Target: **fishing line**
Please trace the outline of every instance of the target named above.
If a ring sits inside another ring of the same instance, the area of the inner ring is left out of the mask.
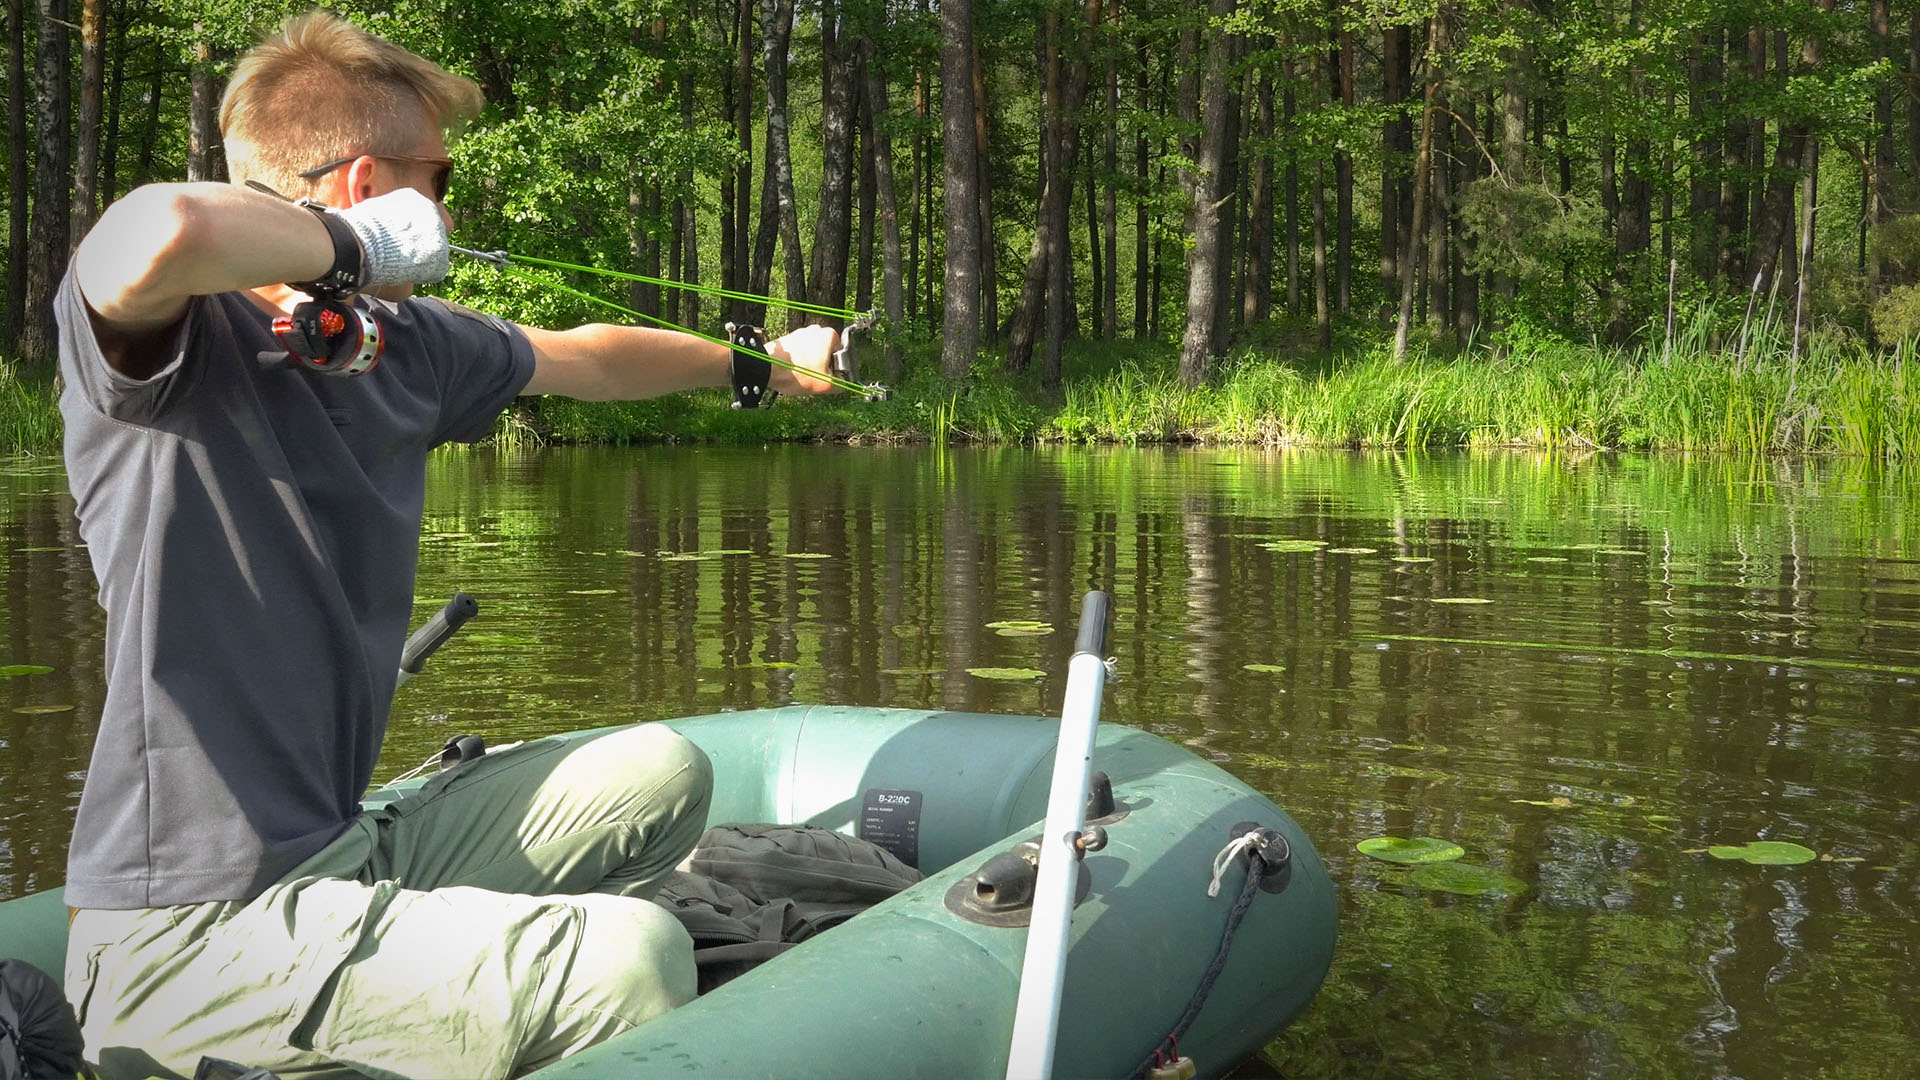
[[[590,274],[723,298],[781,307],[806,313],[838,318],[855,319],[870,317],[869,313],[793,300],[785,300],[719,287],[669,280],[640,274],[511,253],[503,251],[483,252],[450,245],[452,251],[499,266],[515,263]]]

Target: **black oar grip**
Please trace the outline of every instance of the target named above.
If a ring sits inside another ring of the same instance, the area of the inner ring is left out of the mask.
[[[427,660],[479,611],[477,603],[469,594],[459,592],[438,612],[410,636],[403,647],[400,668],[410,674],[419,674]]]
[[[1088,653],[1097,657],[1103,657],[1106,647],[1112,595],[1103,591],[1090,591],[1084,597],[1076,644],[1076,652]]]

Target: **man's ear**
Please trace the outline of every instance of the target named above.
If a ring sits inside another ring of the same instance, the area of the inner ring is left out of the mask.
[[[362,156],[352,162],[344,171],[346,189],[339,204],[340,208],[350,207],[373,196],[375,192],[375,176],[378,166],[377,158]]]

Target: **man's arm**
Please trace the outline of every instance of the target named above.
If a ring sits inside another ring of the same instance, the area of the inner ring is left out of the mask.
[[[683,333],[661,329],[590,324],[567,331],[551,331],[522,326],[535,353],[535,370],[522,395],[556,394],[586,400],[637,400],[702,386],[729,386],[728,366],[731,350],[726,346]],[[810,372],[826,372],[838,338],[832,327],[809,326],[767,343],[768,356],[791,362]],[[775,365],[771,387],[784,393],[820,393],[833,388],[824,380]]]
[[[224,183],[148,184],[114,203],[77,248],[73,273],[91,310],[105,356],[115,369],[135,378],[147,378],[160,353],[144,347],[179,323],[192,297],[318,277],[332,268],[333,248],[327,229],[311,211],[274,197]]]

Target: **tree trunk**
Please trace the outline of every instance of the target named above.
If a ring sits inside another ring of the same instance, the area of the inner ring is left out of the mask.
[[[1456,343],[1464,348],[1475,337],[1479,323],[1479,275],[1466,270],[1470,260],[1468,246],[1472,241],[1456,232],[1453,248],[1454,308],[1454,334]],[[1457,179],[1454,190],[1461,191],[1483,174],[1479,162],[1483,159],[1477,154],[1463,154],[1456,157]],[[1464,95],[1458,107],[1461,127],[1470,137],[1476,126],[1476,101],[1471,93]]]
[[[1103,339],[1111,341],[1117,337],[1118,199],[1117,190],[1118,162],[1117,130],[1119,103],[1118,65],[1114,57],[1109,55],[1106,62],[1106,92],[1104,116],[1103,158],[1104,162],[1102,220],[1107,240],[1104,250],[1105,288],[1099,298]]]
[[[1135,277],[1133,337],[1141,341],[1148,336],[1150,303],[1149,292],[1150,265],[1149,248],[1150,221],[1147,196],[1149,189],[1149,143],[1145,121],[1149,108],[1148,47],[1143,35],[1136,44],[1136,93],[1135,172],[1137,184],[1135,202]]]
[[[929,110],[928,79],[924,56],[916,49],[916,61],[914,106],[916,123],[911,141],[912,156],[910,182],[912,190],[908,242],[906,248],[906,298],[908,319],[917,319],[919,310],[920,251],[927,207],[922,200],[922,173],[928,166],[926,126]],[[919,14],[925,18],[928,0],[917,0]]]
[[[838,47],[840,14],[832,0],[822,7],[822,117],[821,121],[822,169],[810,272],[812,304],[840,309],[845,306],[852,224],[853,152],[856,98],[853,50]]]
[[[218,129],[218,104],[221,94],[220,81],[214,69],[215,56],[211,45],[204,41],[196,41],[192,47],[193,59],[190,70],[189,136],[187,170],[187,181],[192,182],[218,181],[225,179],[225,169]],[[194,28],[196,38],[205,32],[197,24]]]
[[[1722,151],[1718,132],[1707,123],[1707,116],[1720,108],[1720,47],[1712,35],[1696,35],[1688,55],[1688,111],[1693,150],[1689,191],[1689,263],[1695,276],[1704,282],[1712,277],[1718,262],[1716,222],[1720,189],[1714,170]]]
[[[1801,351],[1806,317],[1807,297],[1812,276],[1813,250],[1816,222],[1820,144],[1818,137],[1812,137],[1807,150],[1807,164],[1802,181],[1803,224],[1800,242],[1800,272],[1797,279],[1794,326],[1790,357],[1796,361]]]
[[[1404,183],[1403,174],[1411,143],[1409,121],[1399,108],[1407,99],[1407,71],[1405,60],[1408,44],[1408,27],[1389,26],[1383,29],[1382,73],[1384,81],[1382,102],[1388,118],[1383,122],[1379,264],[1381,317],[1384,322],[1391,299],[1398,292],[1401,224],[1399,193]]]
[[[90,230],[98,213],[105,70],[104,0],[81,0],[81,71],[74,179],[69,208],[71,240],[76,242]]]
[[[4,333],[0,333],[0,352],[13,353],[23,329],[27,287],[27,251],[31,172],[28,147],[27,100],[30,91],[25,68],[25,0],[8,0],[9,169],[9,231]]]
[[[871,61],[874,44],[869,40],[866,44],[865,78],[869,103],[867,142],[872,155],[876,194],[879,207],[883,252],[882,275],[885,312],[889,331],[885,352],[885,365],[888,378],[897,382],[902,373],[902,359],[898,341],[905,305],[898,207],[893,175],[891,138],[888,128],[888,100],[885,77]]]
[[[856,231],[855,248],[856,268],[853,309],[863,313],[873,310],[874,263],[877,202],[874,161],[871,143],[873,126],[872,103],[865,86],[866,42],[864,38],[856,47],[855,65],[858,106],[856,113],[859,135],[856,207]]]
[[[1744,289],[1748,197],[1745,178],[1748,141],[1747,124],[1729,102],[1721,139],[1721,165],[1716,225],[1717,273],[1722,289],[1728,291]],[[1736,69],[1741,59],[1741,37],[1731,31],[1723,31],[1724,37],[1721,61],[1715,69],[1723,75]]]
[[[1797,264],[1797,253],[1788,248],[1792,227],[1795,179],[1801,167],[1809,138],[1809,128],[1804,119],[1781,125],[1762,212],[1756,226],[1755,272],[1760,277],[1762,290],[1769,289],[1784,260],[1791,259]],[[1800,55],[1801,73],[1810,72],[1819,65],[1821,51],[1819,37],[1809,35],[1803,43]],[[1777,64],[1782,85],[1789,77],[1785,32],[1777,34]],[[1832,0],[1826,0],[1824,7],[1831,8]]]
[[[943,143],[945,154],[945,219],[947,239],[945,266],[945,313],[943,323],[942,370],[947,379],[958,380],[967,374],[978,350],[981,255],[979,245],[977,184],[980,171],[975,152],[971,65],[974,32],[973,0],[942,0],[940,12]]]
[[[789,302],[807,301],[806,262],[798,231],[798,211],[790,153],[788,101],[788,68],[789,46],[794,19],[794,0],[762,0],[763,48],[767,106],[766,152],[773,191],[785,284],[784,295]],[[806,313],[789,308],[787,325],[790,330],[806,324]]]
[[[977,35],[971,51],[970,65],[974,99],[974,136],[978,169],[978,221],[981,251],[981,331],[984,340],[993,341],[999,338],[999,309],[997,285],[997,246],[993,216],[989,108],[979,43]]]
[[[659,215],[659,192],[636,176],[629,181],[628,201],[629,213],[629,247],[635,274],[658,278],[661,269],[659,240],[653,231]],[[644,316],[658,317],[661,312],[661,289],[651,282],[631,281],[628,285],[629,306]]]
[[[753,102],[753,56],[754,0],[738,0],[734,13],[735,47],[731,88],[734,100],[731,116],[740,162],[730,173],[730,190],[723,191],[723,198],[734,226],[722,241],[729,247],[723,260],[723,281],[727,288],[739,291],[764,291],[752,289],[753,249],[749,236],[752,216]],[[753,322],[748,303],[740,300],[728,300],[725,308],[727,321]]]
[[[1211,359],[1218,352],[1217,323],[1214,317],[1219,285],[1219,248],[1223,240],[1221,212],[1229,130],[1231,39],[1217,27],[1210,26],[1201,94],[1201,131],[1197,159],[1186,186],[1194,193],[1187,229],[1194,245],[1188,261],[1187,321],[1182,343],[1179,372],[1182,384],[1193,388],[1204,382]],[[1210,11],[1217,21],[1233,14],[1237,0],[1212,0]]]
[[[1500,168],[1506,184],[1517,185],[1526,183],[1526,104],[1524,81],[1530,53],[1525,44],[1517,44],[1508,52],[1501,92],[1501,143]],[[1496,318],[1504,318],[1504,311],[1510,308],[1517,294],[1516,282],[1511,274],[1497,273],[1494,278],[1494,289],[1502,304],[1502,313],[1496,314]],[[1506,225],[1508,243],[1519,244],[1524,227],[1517,208],[1509,209]],[[1524,10],[1521,0],[1504,0],[1503,11],[1509,23],[1517,20]]]
[[[1746,159],[1749,169],[1749,178],[1746,188],[1746,263],[1743,269],[1742,279],[1751,279],[1760,269],[1759,235],[1763,230],[1766,185],[1756,177],[1766,165],[1766,120],[1759,112],[1752,112],[1748,118]],[[1747,36],[1747,57],[1750,77],[1755,88],[1763,87],[1767,80],[1767,55],[1765,31],[1757,27],[1749,30]]]
[[[1426,318],[1430,337],[1438,342],[1450,324],[1449,289],[1450,251],[1448,241],[1449,208],[1451,203],[1452,118],[1443,111],[1432,117],[1433,129],[1428,139],[1431,149],[1430,157],[1437,158],[1439,165],[1428,164],[1431,203],[1428,208],[1429,224],[1426,295]],[[1446,16],[1442,15],[1433,20],[1434,34],[1433,55],[1441,58],[1450,51]],[[1435,101],[1444,105],[1444,100],[1436,94]],[[1437,73],[1432,77],[1438,83]]]
[[[1354,166],[1352,154],[1344,149],[1336,149],[1334,156],[1336,180],[1336,231],[1337,311],[1344,316],[1351,312],[1353,248],[1352,244],[1353,214]],[[1351,110],[1356,102],[1354,37],[1351,28],[1341,27],[1338,38],[1338,97],[1344,107]]]
[[[1263,69],[1259,77],[1255,106],[1255,128],[1262,150],[1255,160],[1248,207],[1247,266],[1241,305],[1243,323],[1264,322],[1271,315],[1271,303],[1273,258],[1274,178],[1272,146],[1275,134],[1274,94],[1271,72]]]
[[[1908,88],[1908,127],[1909,169],[1916,175],[1920,175],[1920,11],[1915,11],[1910,16],[1908,64],[1906,84]]]
[[[1033,347],[1040,337],[1047,280],[1047,256],[1050,233],[1049,218],[1051,199],[1049,184],[1053,175],[1056,141],[1053,136],[1053,116],[1059,106],[1060,83],[1057,49],[1057,16],[1051,21],[1043,20],[1037,34],[1035,54],[1041,101],[1040,135],[1037,160],[1037,182],[1035,192],[1035,229],[1022,278],[1022,286],[1010,321],[1005,366],[1008,371],[1023,371],[1030,365]]]
[[[127,0],[115,0],[108,14],[108,35],[112,42],[112,62],[107,78],[106,122],[101,159],[100,201],[103,209],[118,198],[118,164],[126,55],[128,51],[128,23]]]
[[[1407,239],[1406,252],[1402,264],[1408,271],[1403,275],[1393,355],[1394,362],[1403,362],[1410,333],[1416,277],[1415,267],[1419,266],[1427,187],[1429,181],[1433,135],[1433,110],[1439,83],[1437,51],[1442,41],[1436,29],[1442,17],[1436,16],[1429,24],[1426,82],[1419,148],[1415,171],[1413,217]]]
[[[1893,87],[1884,81],[1875,95],[1872,135],[1872,162],[1867,185],[1868,197],[1862,209],[1868,224],[1878,224],[1884,215],[1895,171],[1893,129]],[[1871,0],[1869,20],[1873,44],[1873,56],[1877,62],[1889,60],[1891,55],[1891,30],[1890,7],[1888,0]],[[1920,25],[1920,14],[1914,20]]]
[[[28,271],[25,318],[19,348],[23,363],[53,365],[57,340],[51,300],[64,272],[70,248],[68,196],[71,182],[71,146],[68,129],[71,116],[68,12],[65,0],[37,0],[40,19],[36,54],[39,79],[36,114],[37,131],[31,228],[27,251]]]
[[[1299,137],[1295,123],[1296,107],[1293,60],[1283,60],[1282,70],[1283,92],[1283,116],[1287,133],[1287,161],[1284,179],[1284,193],[1286,220],[1286,306],[1289,317],[1300,312],[1300,241],[1299,218],[1298,153],[1293,141]]]
[[[693,194],[696,190],[694,171],[690,167],[680,173],[680,193],[676,198],[675,236],[680,252],[673,274],[674,280],[691,285],[700,285],[700,271],[698,227]],[[681,63],[679,74],[679,102],[682,121],[688,131],[695,128],[695,69],[691,63]],[[679,325],[696,329],[700,322],[701,293],[691,290],[679,290],[677,300]],[[694,0],[689,0],[689,22],[696,13],[693,9]],[[669,311],[677,305],[668,304]]]
[[[1240,79],[1233,74],[1243,52],[1239,35],[1227,35],[1224,40],[1228,76],[1225,86],[1226,98],[1223,117],[1222,149],[1219,178],[1214,186],[1215,197],[1222,209],[1218,224],[1220,235],[1216,251],[1214,326],[1212,338],[1213,356],[1223,355],[1231,342],[1240,289],[1234,273],[1238,264],[1235,256],[1245,202],[1242,196],[1242,172],[1240,160],[1243,101]]]
[[[1104,340],[1109,331],[1101,322],[1104,311],[1102,300],[1106,290],[1105,244],[1102,238],[1099,195],[1100,179],[1095,170],[1090,167],[1085,170],[1085,208],[1088,237],[1088,261],[1092,290],[1091,314],[1094,324],[1094,336]],[[1081,145],[1092,146],[1093,142],[1091,135],[1083,131],[1078,140]]]

